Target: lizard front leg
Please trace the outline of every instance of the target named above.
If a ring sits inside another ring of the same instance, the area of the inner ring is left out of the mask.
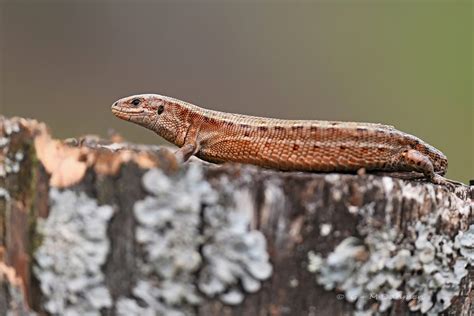
[[[434,184],[444,185],[450,188],[454,188],[453,184],[442,176],[435,173],[433,165],[429,157],[414,149],[410,149],[402,153],[399,159],[402,165],[407,169],[411,171],[415,171],[422,172],[426,178],[430,180]]]
[[[190,125],[185,135],[184,140],[184,145],[175,152],[176,157],[179,162],[186,162],[191,156],[195,154],[199,151],[200,147],[198,140],[199,127],[194,125]]]

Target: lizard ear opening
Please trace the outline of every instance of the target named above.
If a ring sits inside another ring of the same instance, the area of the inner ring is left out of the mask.
[[[157,114],[159,115],[163,113],[164,111],[164,106],[162,105],[160,105],[157,110]]]

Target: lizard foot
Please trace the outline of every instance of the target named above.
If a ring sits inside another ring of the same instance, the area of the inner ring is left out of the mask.
[[[453,191],[456,186],[460,186],[464,185],[463,183],[448,179],[442,176],[437,174],[429,175],[428,176],[420,172],[411,171],[413,172],[375,172],[374,174],[381,176],[388,176],[401,179],[406,180],[422,181],[427,179],[434,184],[446,186],[449,189]]]
[[[175,153],[176,158],[179,164],[180,163],[181,164],[187,161],[192,155],[196,153],[198,147],[194,144],[185,144],[185,145],[178,149]]]
[[[431,177],[430,181],[435,184],[446,186],[449,190],[454,191],[456,187],[456,185],[463,185],[462,183],[444,178],[443,176],[436,174],[435,174]]]

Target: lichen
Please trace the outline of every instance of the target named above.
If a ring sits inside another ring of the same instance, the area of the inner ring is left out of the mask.
[[[190,163],[187,168],[181,170],[177,175],[168,176],[158,169],[152,169],[143,176],[143,186],[148,193],[146,198],[134,204],[134,215],[137,221],[136,239],[144,251],[143,259],[138,259],[141,278],[132,291],[133,296],[120,298],[116,308],[118,315],[150,315],[154,313],[170,315],[184,315],[193,314],[192,307],[202,302],[202,294],[211,297],[217,296],[226,304],[238,304],[244,299],[244,293],[238,288],[241,283],[245,292],[254,292],[260,288],[260,281],[270,276],[271,272],[265,239],[260,232],[249,228],[251,210],[247,209],[249,204],[241,201],[247,193],[237,190],[224,178],[219,183],[219,193],[203,178],[202,167],[198,164]],[[235,203],[238,198],[242,203]],[[199,284],[197,289],[193,284]]]
[[[0,188],[0,198],[5,200],[5,201],[9,202],[11,198],[9,192],[4,188]]]
[[[9,136],[14,133],[18,133],[20,130],[20,126],[18,122],[19,121],[13,120],[3,119],[3,130],[6,136]]]
[[[332,230],[332,224],[326,223],[322,223],[320,226],[320,235],[324,237],[330,234]]]
[[[234,190],[231,185],[224,186],[223,194],[234,197],[234,208],[225,210],[219,205],[206,208],[203,219],[205,224],[204,234],[208,240],[201,250],[207,264],[201,270],[199,278],[199,289],[208,296],[212,297],[216,294],[226,304],[235,305],[241,303],[245,294],[241,292],[239,284],[246,292],[253,293],[260,289],[261,281],[266,279],[272,274],[272,267],[269,262],[269,256],[266,250],[266,240],[262,233],[256,230],[249,231],[249,224],[251,220],[253,206],[250,193],[244,189]]]
[[[116,306],[117,315],[124,316],[153,316],[157,315],[182,316],[190,315],[194,314],[192,309],[190,307],[180,306],[175,308],[166,303],[161,299],[164,290],[171,290],[169,289],[157,287],[153,282],[142,280],[137,283],[132,292],[134,299],[122,297],[117,301]]]
[[[38,219],[38,232],[43,236],[43,241],[35,254],[36,263],[33,270],[40,283],[40,288],[45,298],[44,309],[51,314],[72,315],[100,315],[100,309],[112,306],[112,300],[109,292],[104,283],[104,275],[101,268],[105,261],[110,247],[106,232],[108,222],[113,214],[113,207],[106,205],[98,206],[96,201],[88,197],[83,193],[78,193],[71,191],[60,191],[53,188],[50,192],[50,213],[46,220]]]
[[[471,225],[468,230],[464,231],[460,231],[457,235],[455,239],[455,243],[456,247],[460,249],[461,254],[467,259],[470,265],[474,265],[474,225]]]
[[[4,135],[0,137],[0,178],[5,177],[9,174],[19,173],[20,169],[20,164],[24,157],[23,153],[20,148],[16,152],[11,152],[11,138],[12,134],[20,132],[20,126],[17,121],[4,119],[2,121],[3,125],[0,131],[0,135]]]
[[[385,220],[382,227],[374,219],[375,203],[371,202],[356,209],[363,219],[357,230],[362,237],[347,237],[326,257],[313,252],[308,253],[308,270],[317,274],[317,282],[327,290],[341,291],[346,300],[355,303],[356,313],[370,315],[389,310],[395,300],[404,300],[411,311],[417,311],[430,315],[436,315],[450,306],[452,298],[459,294],[461,280],[467,273],[467,265],[474,260],[474,224],[467,232],[461,232],[454,238],[440,232],[436,228],[436,223],[452,213],[453,205],[445,204],[437,205],[437,209],[421,217],[415,225],[411,235],[416,237],[414,240],[408,237],[400,240],[400,231],[391,221],[390,213],[393,209],[388,201]],[[404,199],[414,200],[420,203],[427,197],[435,198],[436,194],[432,188],[421,189],[410,185],[405,185],[402,194]],[[469,204],[453,196],[452,201],[458,214],[465,216],[470,212]],[[390,193],[394,186],[392,179],[383,178],[384,189]]]
[[[143,176],[143,186],[150,194],[143,200],[135,202],[134,215],[139,225],[136,230],[136,240],[144,249],[144,260],[138,263],[145,280],[149,280],[156,276],[160,279],[160,283],[153,283],[149,281],[138,283],[143,286],[152,287],[153,298],[157,301],[148,300],[149,306],[155,308],[160,304],[171,307],[181,302],[189,304],[197,304],[200,300],[193,285],[194,273],[198,270],[203,261],[198,249],[203,241],[199,233],[200,225],[201,207],[203,203],[215,203],[217,196],[208,183],[202,180],[201,170],[196,166],[192,166],[177,177],[169,177],[165,175],[158,169],[152,169]]]

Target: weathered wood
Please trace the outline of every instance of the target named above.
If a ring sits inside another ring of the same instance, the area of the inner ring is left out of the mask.
[[[469,230],[472,221],[472,187],[458,186],[455,192],[431,184],[370,175],[286,173],[239,165],[211,165],[195,159],[181,167],[177,163],[171,150],[158,147],[106,142],[90,137],[77,141],[60,142],[50,137],[44,124],[24,119],[0,119],[0,254],[0,316],[8,311],[22,315],[31,311],[49,314],[166,315],[341,315],[357,313],[397,315],[415,313],[472,314],[474,270],[470,264],[474,258],[474,226]]]

